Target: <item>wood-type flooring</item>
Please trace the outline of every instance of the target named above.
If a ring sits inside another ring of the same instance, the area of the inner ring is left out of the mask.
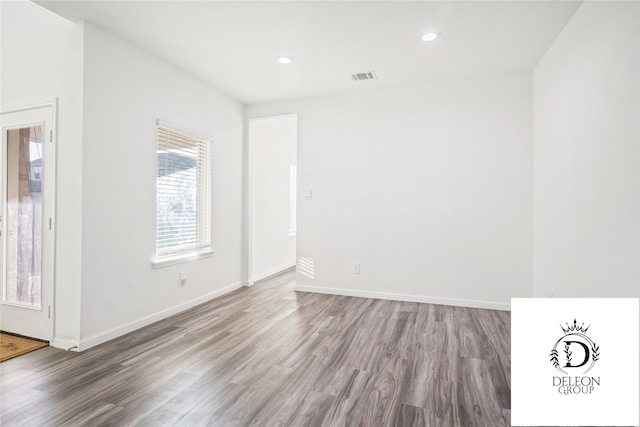
[[[80,353],[47,348],[1,363],[0,426],[206,426],[510,426],[510,316],[509,312],[307,293],[293,292],[295,273],[288,272],[247,288],[243,288],[119,338]]]

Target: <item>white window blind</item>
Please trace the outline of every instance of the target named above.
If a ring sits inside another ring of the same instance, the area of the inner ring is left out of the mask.
[[[160,125],[157,128],[156,227],[156,257],[208,250],[211,246],[211,173],[210,142],[204,139],[197,138]]]
[[[289,234],[292,236],[296,235],[297,229],[297,190],[297,169],[296,164],[290,163],[290,186],[289,209]]]

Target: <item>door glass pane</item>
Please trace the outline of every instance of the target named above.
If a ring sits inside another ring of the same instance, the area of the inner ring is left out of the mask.
[[[5,278],[4,301],[40,307],[41,301],[42,187],[42,155],[43,151],[42,126],[33,126],[27,128],[8,130],[5,162],[5,195],[6,217],[4,222],[5,244]]]

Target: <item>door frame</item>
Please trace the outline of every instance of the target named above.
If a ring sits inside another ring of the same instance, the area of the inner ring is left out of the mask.
[[[48,181],[46,185],[47,193],[43,195],[43,231],[48,217],[50,221],[50,234],[48,247],[43,246],[42,251],[43,277],[45,272],[44,263],[50,264],[46,270],[51,276],[47,282],[51,288],[50,293],[51,300],[46,308],[43,302],[39,311],[48,312],[49,321],[46,330],[47,335],[46,339],[51,343],[55,336],[56,265],[56,255],[57,237],[56,228],[57,206],[57,166],[58,156],[57,143],[58,137],[57,133],[58,127],[58,97],[51,100],[19,107],[0,110],[0,116],[42,109],[50,109],[50,133],[48,142],[45,134],[42,143],[51,144],[50,155],[45,166],[50,170],[46,177]],[[17,307],[29,310],[39,310],[18,304],[4,302],[4,295],[0,300],[0,306]],[[0,197],[4,197],[4,188],[0,188]],[[3,141],[5,137],[4,129],[0,129]],[[4,293],[4,285],[3,281],[0,285],[3,287],[0,291]],[[4,179],[0,179],[0,185],[4,185]],[[4,154],[0,159],[0,161],[4,161]],[[48,259],[44,256],[48,251]],[[3,258],[0,263],[4,263]]]
[[[247,129],[246,136],[247,140],[246,181],[246,232],[245,245],[247,250],[246,255],[245,275],[246,279],[245,286],[251,286],[254,284],[253,269],[253,231],[254,209],[254,201],[255,191],[253,184],[255,162],[254,155],[254,147],[255,143],[252,140],[252,123],[270,119],[289,118],[296,118],[296,166],[298,165],[299,127],[299,122],[298,113],[290,113],[288,114],[280,114],[265,116],[253,117],[247,119]],[[297,250],[297,234],[296,236],[296,252]],[[299,175],[299,168],[297,168],[297,175]]]

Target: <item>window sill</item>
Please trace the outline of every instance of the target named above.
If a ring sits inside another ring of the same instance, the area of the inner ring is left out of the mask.
[[[216,252],[211,248],[197,251],[181,254],[162,256],[152,260],[152,267],[155,269],[197,260],[210,257]]]

